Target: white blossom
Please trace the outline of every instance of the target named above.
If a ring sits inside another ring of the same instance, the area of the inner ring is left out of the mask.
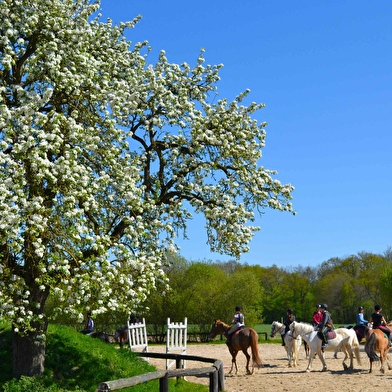
[[[194,213],[204,214],[211,250],[237,257],[249,250],[249,243],[259,228],[251,225],[256,211],[272,208],[293,213],[291,198],[293,187],[274,178],[277,173],[260,166],[265,139],[265,122],[259,122],[252,116],[265,105],[252,102],[245,106],[250,90],[245,90],[232,101],[215,99],[221,64],[214,66],[205,64],[204,49],[195,58],[195,65],[170,63],[166,53],[162,50],[155,64],[149,63],[148,41],[132,44],[125,38],[125,30],[135,27],[140,17],[117,26],[111,20],[103,24],[95,14],[100,4],[76,0],[47,0],[32,8],[30,0],[2,0],[0,4],[3,25],[0,38],[0,95],[0,242],[17,261],[0,259],[0,317],[10,318],[15,324],[14,331],[27,332],[33,323],[46,317],[36,299],[48,292],[57,299],[54,314],[65,314],[81,322],[86,309],[98,315],[108,310],[127,311],[143,301],[159,282],[166,282],[164,272],[165,252],[177,250],[176,236],[183,231]]]

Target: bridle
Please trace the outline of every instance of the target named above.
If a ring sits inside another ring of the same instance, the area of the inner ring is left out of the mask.
[[[273,326],[273,330],[271,332],[270,336],[272,337],[276,335],[276,333],[284,329],[285,327],[285,326],[283,323],[280,328],[279,326],[278,328],[277,324],[274,324]]]
[[[302,334],[297,334],[296,337],[294,333],[295,331],[294,327],[291,327],[292,323],[290,326],[291,335],[293,339],[297,339],[299,335],[300,335]],[[310,331],[306,333],[303,334],[306,335],[307,335],[315,331]]]

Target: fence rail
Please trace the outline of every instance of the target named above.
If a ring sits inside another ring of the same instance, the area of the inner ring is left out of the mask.
[[[184,369],[178,368],[174,370],[161,370],[140,375],[129,378],[103,382],[98,387],[97,392],[107,392],[120,390],[124,388],[131,387],[147,382],[159,379],[159,392],[169,392],[168,382],[169,378],[177,377],[196,376],[198,375],[209,374],[209,392],[218,392],[224,390],[224,373],[222,361],[217,359],[186,355],[176,354],[168,354],[143,352],[141,353],[137,353],[138,356],[144,357],[166,359],[174,359],[178,367],[185,360],[195,361],[208,363],[212,363],[213,366],[188,369]]]

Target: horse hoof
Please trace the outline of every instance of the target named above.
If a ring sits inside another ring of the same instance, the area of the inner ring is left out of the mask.
[[[327,370],[327,368],[325,366],[322,370],[322,372],[326,372]]]

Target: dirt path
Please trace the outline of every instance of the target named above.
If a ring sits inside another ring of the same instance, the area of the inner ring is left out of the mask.
[[[386,370],[385,374],[380,374],[378,362],[373,365],[373,374],[368,374],[369,362],[366,354],[363,350],[363,345],[361,345],[361,365],[354,360],[354,371],[343,371],[342,361],[344,357],[342,353],[338,353],[338,359],[334,359],[333,352],[327,352],[325,355],[328,368],[328,372],[321,372],[322,365],[318,357],[313,361],[312,372],[306,374],[307,360],[302,346],[300,352],[300,362],[298,368],[288,368],[284,348],[278,344],[259,344],[259,352],[264,364],[263,368],[255,370],[253,375],[245,375],[246,358],[242,353],[238,353],[237,362],[239,370],[237,375],[228,375],[231,365],[231,357],[225,344],[213,344],[209,345],[188,345],[187,354],[219,359],[223,361],[225,373],[225,391],[230,392],[280,391],[295,392],[320,391],[370,392],[377,391],[388,391],[392,389],[392,370]],[[166,364],[164,360],[156,359],[150,359],[150,363],[160,369],[165,369]],[[188,380],[208,385],[210,379],[206,377],[189,377]],[[148,351],[165,353],[165,347],[159,346],[151,346]],[[188,361],[187,368],[207,366],[205,364]]]

